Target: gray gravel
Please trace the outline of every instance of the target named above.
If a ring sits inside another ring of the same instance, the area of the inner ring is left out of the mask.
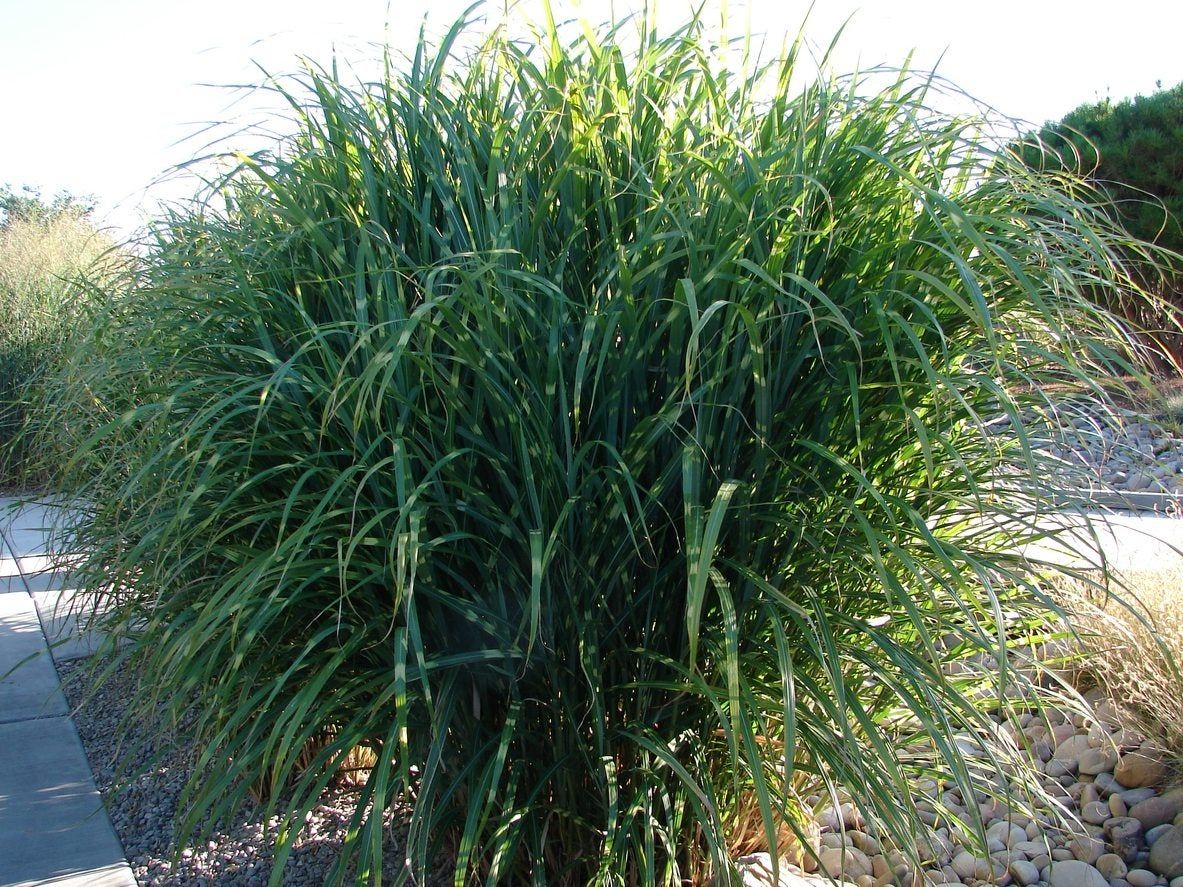
[[[1072,481],[1071,485],[1100,491],[1167,494],[1183,501],[1183,437],[1171,423],[1157,421],[1127,410],[1104,411],[1087,404],[1071,403],[1063,406],[1058,422],[1062,430],[1055,433],[1035,416],[1025,417],[1024,424],[1036,448],[1059,460],[1061,473]],[[1011,434],[1009,421],[1002,419],[990,424],[996,434]]]
[[[74,712],[74,721],[117,834],[139,884],[168,887],[265,887],[272,869],[272,841],[277,821],[263,822],[260,809],[250,802],[231,825],[217,830],[212,840],[200,846],[182,848],[176,865],[171,861],[177,847],[173,839],[173,822],[182,788],[189,775],[192,750],[179,743],[165,723],[134,724],[130,730],[121,729],[127,702],[136,691],[136,678],[125,667],[87,701],[88,679],[84,662],[59,664],[63,689]],[[282,873],[286,887],[320,887],[338,858],[342,840],[357,795],[346,786],[330,787],[310,816]],[[150,761],[161,751],[161,764],[135,778],[124,791],[112,792],[117,763],[123,754],[138,762]],[[402,854],[398,827],[393,821],[388,826],[384,855],[384,876],[392,878]],[[442,870],[432,883],[450,883],[450,874]]]

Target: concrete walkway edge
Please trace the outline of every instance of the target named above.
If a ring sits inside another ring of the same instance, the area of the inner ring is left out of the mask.
[[[47,638],[62,629],[48,601],[69,593],[46,571],[50,563],[46,553],[48,506],[21,506],[0,498],[0,885],[7,887],[135,887],[136,882],[105,809],[62,691]],[[88,646],[72,641],[54,651],[60,660],[62,649],[84,656]],[[47,596],[40,611],[36,594]]]

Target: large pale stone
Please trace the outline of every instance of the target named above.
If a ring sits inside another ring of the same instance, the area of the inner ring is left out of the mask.
[[[820,860],[822,868],[833,876],[840,876],[852,879],[857,879],[864,875],[871,875],[873,871],[872,863],[866,854],[854,847],[826,848],[821,851]]]
[[[1103,772],[1110,772],[1117,765],[1119,758],[1117,750],[1109,745],[1103,745],[1099,747],[1089,747],[1078,754],[1079,773],[1089,775],[1097,775]]]
[[[1092,866],[1078,860],[1053,861],[1048,872],[1048,882],[1051,887],[1109,887],[1109,883],[1099,871]]]
[[[1090,750],[1087,735],[1078,735],[1074,734],[1067,737],[1058,743],[1053,754],[1053,760],[1062,761],[1078,761],[1081,754]]]
[[[1183,829],[1174,825],[1171,829],[1160,835],[1151,848],[1148,865],[1151,870],[1167,878],[1168,880],[1183,876]]]

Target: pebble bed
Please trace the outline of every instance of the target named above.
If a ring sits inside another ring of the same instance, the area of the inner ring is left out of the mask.
[[[272,868],[272,841],[279,820],[263,821],[261,809],[249,801],[231,826],[218,829],[212,840],[200,846],[183,848],[174,866],[173,822],[182,790],[190,772],[188,762],[193,756],[163,723],[122,723],[127,701],[137,691],[135,678],[125,668],[88,698],[87,669],[79,662],[58,664],[64,691],[99,789],[139,886],[171,887],[266,887]],[[339,856],[341,843],[354,809],[356,794],[346,786],[330,787],[308,818],[282,874],[284,887],[321,887]],[[138,761],[159,760],[159,765],[136,777],[124,791],[112,792],[119,761],[130,749]],[[384,881],[393,879],[396,863],[401,857],[401,836],[393,821],[388,825],[384,853]],[[452,883],[446,866],[427,885]]]
[[[1120,410],[1109,413],[1078,404],[1065,408],[1066,415],[1060,416],[1061,431],[1053,433],[1032,418],[1027,428],[1037,448],[1061,461],[1061,472],[1077,486],[1104,492],[1169,494],[1166,498],[1183,500],[1183,437],[1167,425],[1150,420],[1136,413]],[[990,426],[996,434],[1010,434],[1010,422],[1004,419]]]
[[[982,793],[964,800],[952,783],[921,785],[914,807],[929,831],[916,842],[922,866],[916,871],[905,853],[882,846],[874,830],[850,803],[823,811],[820,820],[819,865],[846,885],[857,887],[952,885],[1018,885],[1042,887],[1183,887],[1183,787],[1163,790],[1168,773],[1165,753],[1132,728],[1122,726],[1121,712],[1111,701],[1094,698],[1091,718],[1046,710],[1047,720],[1028,712],[1003,727],[1031,755],[1041,774],[1042,787],[1057,805],[1037,808],[1032,817],[997,800],[1008,791],[1022,792],[1022,786],[1010,785],[1004,776],[996,777],[994,797]],[[779,882],[772,881],[767,853],[742,858],[745,887],[810,887],[830,883],[826,878],[783,863]],[[975,805],[985,827],[986,847],[975,849],[960,836],[973,825],[969,805]],[[818,871],[818,860],[809,859],[804,868]]]
[[[823,811],[818,820],[820,866],[850,887],[1021,885],[1025,887],[1183,887],[1183,787],[1168,788],[1166,754],[1124,723],[1113,702],[1095,697],[1092,717],[1048,710],[1046,720],[1028,712],[1003,727],[1033,760],[1044,789],[1059,807],[1036,809],[1033,817],[984,794],[965,800],[951,783],[920,785],[915,810],[929,832],[919,843],[921,867],[915,870],[908,855],[880,844],[875,831],[849,803]],[[203,846],[182,850],[175,865],[172,824],[191,755],[157,724],[144,724],[127,733],[120,719],[135,687],[132,675],[120,672],[82,706],[88,686],[83,668],[61,665],[63,688],[75,712],[75,722],[115,828],[139,885],[265,886],[271,869],[271,839],[276,822],[263,823],[258,807],[247,805],[236,821]],[[1183,494],[1183,437],[1131,414],[1114,418],[1078,410],[1064,434],[1047,437],[1040,446],[1064,463],[1066,471],[1103,491]],[[283,872],[284,886],[321,885],[338,856],[355,795],[346,786],[330,789],[310,817]],[[755,854],[739,860],[745,887],[810,887],[831,883],[818,869],[819,859],[802,862],[809,871],[782,862],[778,882],[771,878],[768,854]],[[163,749],[163,764],[136,778],[126,791],[112,794],[116,760],[127,747],[141,749],[144,759]],[[947,824],[949,816],[971,823],[969,804],[976,805],[985,827],[986,847],[973,849]],[[399,831],[392,823],[386,838],[387,878],[400,854]],[[998,776],[997,794],[1022,790]],[[451,882],[444,866],[434,883]]]

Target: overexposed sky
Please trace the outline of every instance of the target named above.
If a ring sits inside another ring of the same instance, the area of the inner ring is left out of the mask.
[[[333,52],[363,72],[382,42],[409,51],[426,14],[429,33],[441,33],[470,3],[463,0],[0,0],[0,183],[38,186],[48,195],[60,189],[98,196],[100,217],[121,231],[129,231],[152,205],[144,189],[168,167],[194,156],[207,140],[199,136],[205,124],[239,117],[254,123],[260,111],[233,91],[208,85],[258,82],[257,62],[273,73],[294,70],[300,55],[327,63]],[[1116,100],[1183,82],[1183,4],[1154,0],[1107,2],[1052,0],[815,0],[806,31],[812,43],[823,47],[850,16],[835,62],[838,69],[900,63],[914,49],[913,65],[930,69],[940,58],[939,73],[1004,114],[1036,123],[1058,118],[1081,103],[1109,96]],[[733,30],[764,33],[773,47],[798,30],[811,4],[797,0],[728,0],[727,16]],[[599,21],[640,8],[644,0],[555,0],[557,12]],[[660,19],[674,24],[687,16],[691,0],[656,0]],[[522,0],[519,11],[537,17],[540,0]],[[175,186],[159,186],[148,194],[176,197]],[[496,17],[504,7],[504,0],[495,0],[484,7]]]

